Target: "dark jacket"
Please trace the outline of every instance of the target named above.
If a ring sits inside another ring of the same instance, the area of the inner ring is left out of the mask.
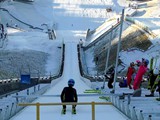
[[[77,102],[78,101],[76,89],[71,87],[65,87],[62,92],[61,95],[61,101],[64,102]]]

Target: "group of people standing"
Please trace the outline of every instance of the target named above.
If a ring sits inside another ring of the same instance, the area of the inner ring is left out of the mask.
[[[128,67],[126,75],[127,79],[127,86],[131,89],[133,88],[135,90],[139,89],[141,85],[141,83],[143,79],[143,75],[146,74],[148,77],[148,89],[150,89],[151,93],[150,95],[146,95],[146,97],[153,96],[154,96],[154,92],[158,85],[159,86],[160,86],[160,74],[158,69],[150,69],[148,68],[149,60],[142,58],[142,61],[137,60],[135,64],[134,62],[130,63],[130,66]],[[158,86],[157,92],[160,89]],[[133,86],[131,85],[132,83],[133,80]]]
[[[138,60],[135,62],[137,63],[131,62],[130,65],[127,70],[126,77],[126,81],[124,77],[123,82],[120,82],[119,86],[122,87],[127,87],[127,86],[131,89],[132,89],[136,90],[140,88],[141,83],[143,79],[143,75],[148,71],[148,67],[147,67],[149,63],[149,60],[147,59],[142,58],[142,61]],[[109,71],[110,74],[108,78],[108,76],[106,72],[105,78],[108,79],[108,88],[113,88],[113,85],[112,84],[114,80],[114,75],[115,71],[114,68],[111,68]],[[133,84],[132,86],[132,82],[133,80]]]
[[[136,63],[132,62],[128,68],[126,76],[127,76],[127,84],[130,89],[132,89],[131,83],[133,79],[133,89],[136,90],[140,88],[141,82],[143,79],[143,75],[147,72],[148,68],[147,67],[149,63],[149,60],[142,58],[142,61],[137,60]]]
[[[157,68],[148,67],[149,63],[149,60],[147,59],[142,58],[142,61],[138,60],[134,63],[135,62],[131,62],[127,70],[126,74],[126,78],[124,77],[123,76],[123,80],[119,82],[119,86],[122,87],[129,87],[129,89],[133,89],[136,93],[136,90],[140,90],[140,87],[143,80],[143,76],[145,75],[147,76],[148,84],[148,89],[150,89],[150,93],[152,93],[148,95],[144,95],[147,97],[151,97],[154,96],[154,92],[156,91],[160,93],[160,70]],[[113,66],[112,68],[108,70],[109,71],[105,74],[105,78],[108,79],[108,88],[111,89],[113,88],[114,77],[115,71]],[[154,64],[151,61],[150,66]]]
[[[146,97],[154,96],[155,89],[156,91],[158,91],[160,95],[160,71],[157,69],[150,69],[148,68],[149,60],[147,59],[142,58],[142,61],[137,60],[136,63],[132,62],[131,62],[129,67],[128,67],[126,75],[127,79],[126,82],[127,86],[131,89],[137,90],[140,89],[141,83],[143,79],[143,76],[146,72],[148,76],[148,90],[149,88],[151,93],[150,95],[146,95]],[[72,79],[71,78],[68,82],[68,87],[64,87],[61,94],[61,100],[63,103],[66,102],[77,102],[78,100],[78,98],[77,93],[75,88],[73,88],[75,81]],[[109,78],[108,84],[108,88],[113,88],[112,82],[113,84],[114,78],[115,68],[113,67],[109,69],[105,76],[108,80]],[[75,114],[76,114],[76,105],[72,105],[72,113]],[[65,114],[66,112],[66,105],[63,105],[62,112],[62,114]],[[111,74],[110,75],[108,78],[107,73]],[[133,84],[132,86],[132,82],[133,80]],[[157,87],[158,86],[158,89]],[[157,88],[157,90],[156,89]]]
[[[149,61],[149,60],[142,58],[142,61],[138,60],[137,59],[136,63],[132,62],[130,64],[128,68],[127,67],[126,77],[123,77],[123,80],[119,82],[119,86],[122,87],[129,87],[129,89],[133,89],[136,90],[140,88],[141,83],[143,79],[143,75],[148,71],[147,65],[148,67]]]

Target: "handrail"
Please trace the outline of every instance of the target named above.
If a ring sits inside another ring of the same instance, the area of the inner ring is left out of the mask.
[[[80,103],[75,102],[71,102],[67,103],[68,102],[64,103],[42,103],[36,102],[38,103],[20,103],[17,105],[22,106],[36,106],[36,120],[40,120],[40,106],[48,106],[63,105],[91,105],[92,107],[92,120],[95,120],[95,105],[114,105],[110,102],[78,102]]]

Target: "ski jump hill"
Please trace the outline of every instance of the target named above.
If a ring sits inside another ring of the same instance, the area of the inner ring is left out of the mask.
[[[36,120],[52,120],[50,119],[59,120],[67,120],[65,119],[72,120],[101,120],[105,118],[111,120],[124,120],[128,119],[135,120],[160,120],[160,112],[159,101],[155,101],[158,96],[158,93],[155,94],[155,97],[146,98],[144,94],[149,94],[149,91],[145,89],[142,89],[141,97],[132,97],[133,90],[126,88],[119,88],[118,83],[116,83],[115,93],[109,93],[112,91],[108,88],[100,89],[103,83],[99,82],[92,82],[86,78],[80,75],[79,61],[77,47],[77,42],[72,40],[70,41],[64,41],[65,48],[64,55],[63,67],[63,71],[62,75],[58,78],[54,80],[52,80],[51,84],[41,84],[37,85],[25,90],[16,93],[0,99],[0,120],[29,120],[27,119]],[[62,106],[60,99],[60,94],[62,90],[67,84],[68,79],[73,78],[75,81],[75,87],[78,93],[77,114],[75,115],[71,114],[71,108],[68,104],[67,111],[66,115],[61,115]],[[97,44],[101,39],[105,39],[111,29],[115,29],[116,32],[119,25],[118,20],[115,20],[112,25],[107,26],[105,23],[98,28],[92,31],[88,30],[86,37],[86,43],[85,48],[87,49]],[[95,88],[100,88],[96,91]],[[91,105],[93,107],[87,107]],[[105,99],[100,99],[100,97],[103,98]]]

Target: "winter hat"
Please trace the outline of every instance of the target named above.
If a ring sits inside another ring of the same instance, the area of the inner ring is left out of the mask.
[[[140,60],[136,60],[137,65],[139,63],[141,63]]]
[[[149,64],[149,60],[147,59],[145,59],[144,62],[147,66]]]
[[[136,60],[137,66],[140,66],[141,62],[140,60]]]

